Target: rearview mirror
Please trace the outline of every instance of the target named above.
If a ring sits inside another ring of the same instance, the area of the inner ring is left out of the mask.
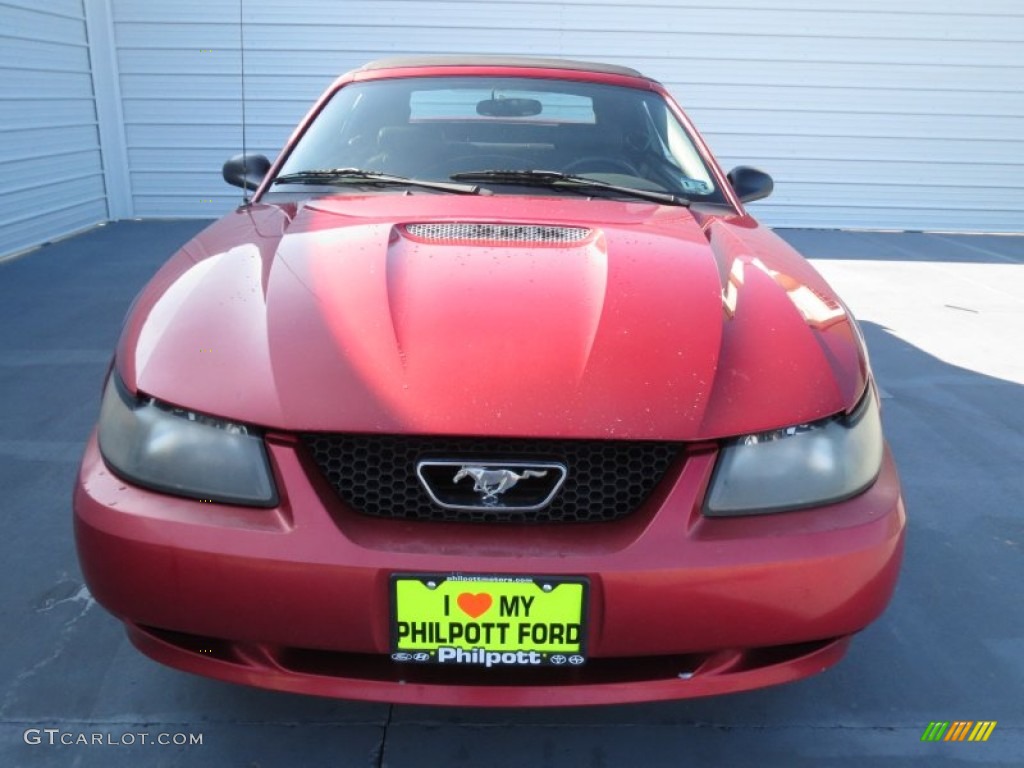
[[[525,117],[539,115],[542,111],[543,107],[540,100],[524,98],[496,98],[479,101],[475,109],[479,115],[489,117]]]
[[[224,180],[229,184],[249,190],[257,189],[271,167],[271,163],[265,156],[258,154],[237,154],[224,163],[222,170]]]
[[[770,175],[758,169],[748,166],[738,166],[727,174],[727,178],[740,200],[745,203],[765,198],[772,193],[774,185],[773,180]]]

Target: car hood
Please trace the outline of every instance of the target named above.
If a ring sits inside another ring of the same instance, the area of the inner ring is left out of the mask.
[[[162,268],[136,301],[119,343],[118,368],[129,387],[175,405],[273,429],[440,434],[701,440],[801,423],[852,407],[865,383],[866,369],[855,332],[845,310],[819,276],[780,240],[747,217],[718,218],[677,207],[569,198],[379,194],[331,197],[284,205],[260,204],[234,212],[202,232]]]

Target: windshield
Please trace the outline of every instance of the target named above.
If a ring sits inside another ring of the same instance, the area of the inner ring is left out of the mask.
[[[616,185],[666,193],[696,201],[724,201],[692,141],[659,93],[633,88],[557,79],[474,76],[468,77],[398,78],[352,83],[338,90],[306,131],[282,167],[279,176],[323,169],[359,169],[419,180],[448,181],[460,174],[484,171],[548,170],[596,179]],[[515,194],[557,194],[555,187],[519,186],[508,175],[480,181],[500,192],[510,184]]]

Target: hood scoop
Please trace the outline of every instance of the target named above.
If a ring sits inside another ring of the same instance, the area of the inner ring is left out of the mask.
[[[267,205],[225,218],[191,247],[203,259],[179,258],[138,305],[118,362],[139,389],[166,402],[234,421],[290,432],[491,436],[518,438],[684,441],[699,437],[716,372],[722,333],[722,287],[716,257],[688,210],[646,204],[576,198],[366,195],[318,198],[298,211],[282,237]],[[259,220],[274,237],[254,237],[251,220]]]
[[[580,244],[592,236],[594,230],[583,227],[504,223],[471,223],[443,222],[439,223],[420,223],[408,224],[403,227],[404,233],[413,240],[444,244],[467,244],[486,245],[519,244],[562,246]]]

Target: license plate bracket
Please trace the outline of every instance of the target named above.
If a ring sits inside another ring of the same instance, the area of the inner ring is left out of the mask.
[[[586,660],[588,578],[573,576],[553,576],[400,573],[390,576],[391,657],[394,661],[455,665],[478,665],[486,668],[516,666],[581,666]]]

